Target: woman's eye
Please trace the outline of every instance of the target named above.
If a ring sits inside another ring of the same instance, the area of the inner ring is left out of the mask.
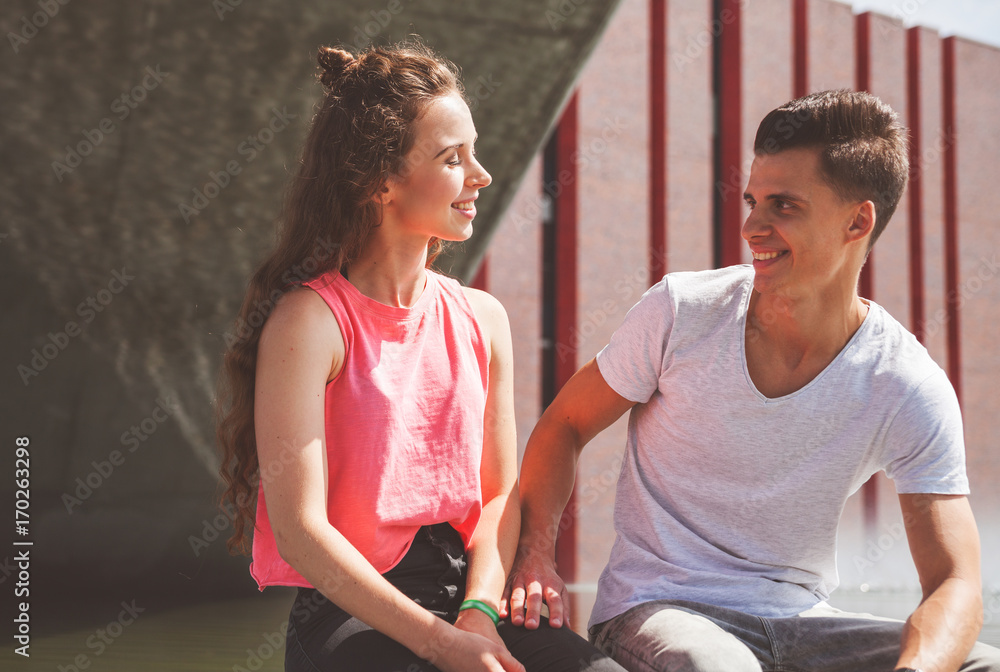
[[[461,163],[460,159],[457,156],[450,159],[446,162],[449,165],[460,165]]]

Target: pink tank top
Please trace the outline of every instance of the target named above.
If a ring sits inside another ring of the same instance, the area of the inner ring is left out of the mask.
[[[325,408],[329,522],[383,574],[403,558],[420,526],[448,521],[460,534],[467,548],[482,510],[480,467],[483,445],[483,424],[488,381],[488,346],[459,283],[428,270],[426,287],[412,308],[388,306],[363,295],[336,270],[304,284],[322,295],[339,323],[346,347],[342,372],[326,387]],[[250,572],[261,590],[268,585],[312,586],[279,556],[268,517],[263,487],[259,488]]]

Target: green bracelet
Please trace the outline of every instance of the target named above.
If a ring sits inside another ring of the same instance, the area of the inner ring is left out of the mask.
[[[494,623],[494,625],[498,625],[500,621],[499,614],[491,607],[487,604],[479,600],[472,599],[468,599],[463,602],[459,608],[459,611],[470,609],[476,609],[488,615]]]

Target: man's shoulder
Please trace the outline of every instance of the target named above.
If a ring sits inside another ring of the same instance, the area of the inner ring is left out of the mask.
[[[726,303],[743,295],[742,289],[752,287],[753,269],[748,265],[738,265],[723,268],[697,271],[680,271],[668,273],[646,293],[648,298],[666,300],[678,308],[700,307],[717,309],[720,303]]]
[[[664,294],[668,297],[675,313],[675,319],[684,324],[707,321],[713,322],[738,316],[753,285],[753,268],[747,265],[739,265],[717,269],[686,272],[676,272],[667,274],[661,282]]]
[[[941,368],[917,338],[880,305],[870,301],[870,324],[866,324],[867,329],[859,340],[856,357],[868,363],[878,379],[895,384],[913,388],[920,385],[929,378],[936,376],[946,376]]]
[[[618,332],[639,333],[663,337],[663,346],[679,347],[686,342],[702,342],[707,335],[717,331],[720,324],[737,324],[746,303],[747,297],[752,288],[753,270],[750,266],[734,266],[725,268],[700,271],[682,271],[669,273],[651,287],[632,308]]]
[[[690,271],[677,271],[666,274],[660,282],[668,285],[672,292],[687,292],[705,290],[714,290],[722,292],[747,283],[752,280],[754,272],[752,267],[746,264],[742,264],[713,269]]]

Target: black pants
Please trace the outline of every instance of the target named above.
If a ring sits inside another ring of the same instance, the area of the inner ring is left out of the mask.
[[[285,672],[434,672],[438,669],[389,637],[374,630],[338,607],[314,588],[299,588],[290,616],[286,641]],[[431,612],[452,624],[457,617],[458,608],[464,599],[467,567],[463,544],[458,533],[448,523],[420,528],[411,548],[401,562],[383,576],[403,593]],[[551,628],[544,617],[538,630],[530,630],[502,621],[498,627],[498,633],[513,656],[531,672],[624,672],[622,668],[568,628]]]

